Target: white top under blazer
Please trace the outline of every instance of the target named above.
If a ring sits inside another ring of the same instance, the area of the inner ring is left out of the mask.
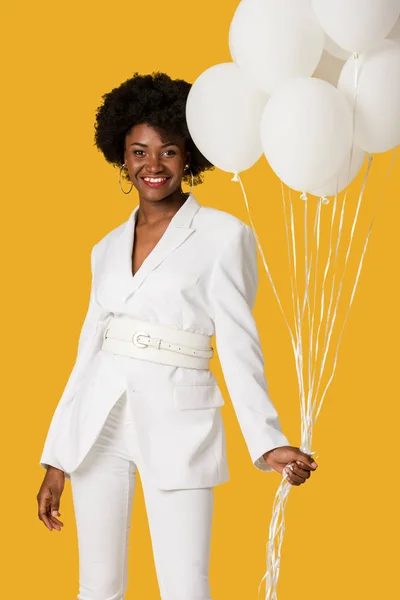
[[[41,466],[52,465],[64,471],[67,479],[80,464],[99,435],[109,412],[126,388],[126,383],[101,346],[108,322],[112,316],[122,314],[186,331],[215,336],[217,350],[227,388],[253,464],[262,471],[272,471],[261,455],[275,447],[290,445],[281,428],[277,412],[269,397],[258,330],[252,313],[258,285],[257,248],[252,228],[228,212],[203,206],[191,195],[174,215],[162,237],[133,276],[132,271],[132,253],[138,204],[133,210],[128,220],[112,230],[93,246],[91,253],[92,280],[89,306],[80,334],[76,361],[52,418],[40,461]],[[215,486],[229,480],[224,427],[221,410],[225,400],[211,370],[171,366],[129,357],[131,362],[133,413],[138,442],[145,465],[159,489],[195,488]]]

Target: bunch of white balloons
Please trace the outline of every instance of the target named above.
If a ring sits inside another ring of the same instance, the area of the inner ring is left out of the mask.
[[[233,62],[217,64],[204,71],[191,86],[186,108],[187,125],[194,142],[207,159],[222,170],[236,174],[251,167],[264,154],[273,170],[285,184],[295,190],[321,196],[334,195],[344,189],[356,176],[362,167],[366,154],[385,152],[400,144],[400,0],[241,0],[235,12],[229,28],[229,48]]]

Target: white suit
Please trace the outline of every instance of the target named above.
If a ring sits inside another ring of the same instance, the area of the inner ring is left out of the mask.
[[[115,365],[110,354],[101,349],[103,337],[112,314],[123,314],[187,331],[216,336],[216,347],[231,400],[254,466],[264,471],[271,471],[261,455],[276,447],[290,444],[282,432],[277,413],[269,397],[259,336],[252,312],[258,284],[257,249],[252,228],[227,212],[203,206],[191,194],[171,220],[163,236],[132,277],[132,252],[136,217],[139,205],[134,208],[128,220],[111,231],[93,246],[91,255],[92,283],[89,307],[80,336],[76,362],[52,419],[40,461],[41,466],[53,465],[63,470],[67,478],[80,464],[99,435],[110,411],[129,384],[133,400],[134,422],[140,450],[149,473],[160,489],[212,487],[229,480],[221,405],[225,402],[212,371],[172,366],[131,358],[131,376],[128,383]]]

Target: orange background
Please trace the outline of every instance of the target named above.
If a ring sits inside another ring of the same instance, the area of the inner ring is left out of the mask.
[[[107,4],[72,1],[68,3],[20,2],[3,6],[1,42],[3,46],[2,142],[3,164],[2,301],[3,402],[1,439],[3,448],[1,535],[6,553],[3,557],[2,595],[6,597],[68,600],[78,594],[78,552],[70,486],[67,482],[60,506],[65,529],[50,533],[37,518],[36,496],[44,474],[39,460],[50,419],[74,363],[79,332],[87,306],[90,282],[90,247],[106,233],[127,219],[138,200],[137,195],[124,196],[118,188],[118,174],[93,146],[94,114],[102,95],[134,74],[158,70],[192,82],[212,64],[229,61],[228,28],[238,1],[167,2]],[[315,429],[313,445],[320,468],[304,486],[292,488],[288,502],[279,587],[279,600],[326,600],[391,597],[398,584],[395,546],[399,535],[397,453],[399,412],[398,367],[399,310],[399,203],[400,163],[398,158],[385,191],[366,255],[360,282],[341,345],[338,366]],[[262,473],[253,468],[230,401],[224,407],[231,481],[216,488],[210,578],[214,600],[257,598],[257,587],[265,572],[266,548],[273,498],[281,477],[276,473]],[[299,401],[293,355],[288,333],[260,259],[259,264],[260,284],[254,313],[259,327],[271,396],[279,412],[283,429],[293,445],[300,445]],[[263,156],[253,168],[242,174],[256,228],[284,306],[292,314],[280,185]],[[129,560],[130,578],[127,598],[159,599],[141,485],[136,488]],[[193,193],[201,204],[228,211],[249,223],[239,184],[231,182],[231,175],[215,169]],[[352,256],[358,255],[393,153],[374,157],[374,161]],[[293,193],[293,202],[299,219],[304,203]],[[214,359],[213,370],[224,386],[218,360]],[[353,216],[356,198],[349,199],[348,218]],[[332,202],[323,208],[325,222],[332,209]],[[349,282],[354,277],[356,260],[349,267]],[[342,303],[337,319],[343,319],[346,304]],[[310,196],[310,207],[316,207],[316,199]],[[326,240],[326,225],[320,235]]]

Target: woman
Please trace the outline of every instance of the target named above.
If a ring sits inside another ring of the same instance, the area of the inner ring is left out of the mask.
[[[135,187],[140,200],[127,221],[111,231],[92,248],[92,286],[88,311],[81,332],[76,363],[52,419],[40,463],[47,469],[38,496],[38,515],[48,529],[61,531],[59,505],[66,477],[71,481],[79,544],[80,570],[80,600],[122,599],[126,593],[128,542],[132,504],[137,470],[141,476],[161,597],[165,600],[211,598],[208,576],[214,486],[229,480],[221,409],[224,399],[208,363],[214,352],[209,342],[215,333],[218,353],[226,382],[252,461],[259,470],[286,472],[291,485],[303,484],[317,466],[310,456],[291,446],[281,430],[278,415],[268,395],[263,358],[252,312],[257,286],[257,252],[252,228],[227,212],[201,206],[193,196],[182,191],[181,182],[202,183],[201,173],[213,168],[191,140],[185,118],[185,106],[190,84],[161,74],[135,75],[103,97],[104,101],[97,111],[95,141],[109,163],[120,166],[120,187],[125,194]]]

